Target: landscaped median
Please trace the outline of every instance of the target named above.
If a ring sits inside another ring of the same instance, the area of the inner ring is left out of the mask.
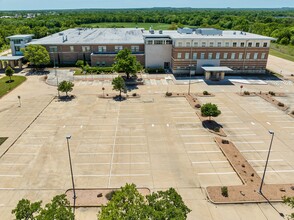
[[[26,80],[26,77],[22,76],[12,76],[11,79],[12,82],[10,82],[10,78],[6,76],[1,78],[0,79],[0,98],[8,93],[18,86]]]

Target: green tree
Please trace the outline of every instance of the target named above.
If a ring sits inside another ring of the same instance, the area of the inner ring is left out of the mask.
[[[116,77],[112,80],[113,90],[119,91],[119,95],[121,99],[121,93],[127,90],[126,89],[126,88],[124,79],[120,76]]]
[[[7,66],[7,68],[5,70],[6,77],[7,75],[10,79],[9,83],[10,82],[12,82],[11,77],[13,76],[14,72],[14,70],[9,66]]]
[[[140,63],[137,60],[135,56],[131,55],[131,51],[130,50],[126,48],[118,52],[118,53],[115,58],[115,62],[116,62],[113,66],[114,70],[118,72],[124,72],[127,76],[127,78],[130,78],[130,75],[136,76],[136,74],[140,69],[141,71],[142,67]]]
[[[48,52],[44,46],[38,45],[28,45],[26,48],[22,49],[23,52],[26,59],[33,65],[34,65],[38,68],[40,68],[50,63],[50,57]]]
[[[220,115],[221,113],[221,112],[218,108],[216,104],[209,103],[205,103],[207,104],[202,105],[201,110],[201,114],[206,117],[209,117],[209,120],[211,120],[211,117],[216,117]]]
[[[294,207],[294,197],[283,197],[283,203],[287,204],[289,206],[293,209]],[[292,214],[288,215],[289,220],[290,219],[294,219],[294,213],[290,213]]]
[[[32,203],[28,200],[27,199],[23,199],[19,201],[15,209],[12,210],[12,214],[16,214],[15,215],[16,220],[36,220],[37,218],[37,216],[41,210],[41,204],[42,202],[40,201]]]
[[[63,82],[59,83],[58,88],[57,87],[58,91],[65,92],[66,94],[66,96],[68,96],[68,92],[71,92],[73,90],[74,84],[72,82],[68,81],[61,81]]]
[[[124,219],[135,220],[139,219],[144,220],[155,220],[176,219],[183,220],[187,218],[187,214],[191,211],[184,203],[180,195],[172,188],[166,191],[155,192],[145,197],[139,193],[134,184],[127,184],[119,190],[115,192],[111,199],[106,206],[102,206],[101,210],[98,214],[98,220],[110,220],[115,219],[122,220]]]
[[[74,219],[74,215],[70,206],[70,204],[68,200],[66,199],[66,195],[64,194],[60,195],[58,195],[53,198],[51,202],[51,203],[46,204],[44,208],[43,208],[38,216],[38,219],[43,220],[55,220],[53,219],[60,220],[72,220]]]

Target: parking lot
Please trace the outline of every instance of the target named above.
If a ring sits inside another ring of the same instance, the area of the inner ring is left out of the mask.
[[[150,85],[139,87],[135,92],[141,94],[141,98],[133,98],[120,102],[109,99],[101,99],[97,96],[103,85],[99,84],[91,86],[77,83],[74,89],[75,99],[68,102],[51,101],[56,92],[52,89],[46,93],[48,88],[40,81],[34,81],[42,91],[37,97],[33,90],[25,95],[23,107],[19,108],[16,104],[11,104],[9,108],[0,112],[1,122],[5,117],[11,116],[9,123],[0,125],[0,132],[15,129],[11,139],[15,140],[0,146],[1,152],[11,144],[11,148],[0,158],[0,211],[2,219],[12,219],[11,211],[22,197],[26,197],[35,201],[41,199],[47,202],[56,194],[64,193],[71,185],[66,139],[66,135],[71,135],[70,144],[72,155],[74,177],[77,188],[106,188],[119,187],[130,181],[141,187],[148,187],[153,191],[175,187],[192,210],[188,219],[277,219],[281,218],[269,204],[229,205],[213,205],[206,200],[205,186],[238,185],[242,183],[213,139],[214,135],[203,128],[201,122],[185,98],[164,98],[167,85]],[[294,133],[293,118],[258,97],[240,97],[237,93],[240,86],[209,86],[204,83],[192,84],[192,92],[207,90],[215,93],[215,97],[199,98],[202,103],[211,102],[218,105],[222,113],[216,120],[222,124],[229,137],[261,176],[270,140],[269,129],[276,132],[265,183],[294,183],[294,171]],[[96,219],[97,209],[77,209],[77,219]],[[13,102],[13,95],[27,89],[25,84],[0,101],[0,104]],[[248,90],[278,90],[281,88],[273,85],[257,86],[247,85]],[[186,91],[187,85],[169,85],[169,91]],[[273,205],[282,213],[291,212],[285,205],[278,203]],[[112,93],[110,85],[106,85],[106,92]],[[287,89],[293,93],[292,85],[288,85]],[[13,117],[13,115],[32,116],[30,117]],[[284,99],[285,105],[291,99]]]

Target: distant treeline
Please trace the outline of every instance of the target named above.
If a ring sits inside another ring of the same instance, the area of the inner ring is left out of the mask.
[[[170,29],[174,29],[185,26],[196,27],[210,27],[222,29],[228,29],[241,30],[269,36],[276,38],[278,43],[286,45],[290,44],[294,45],[294,9],[289,8],[277,9],[195,9],[187,8],[183,9],[169,8],[154,8],[150,9],[128,9],[106,10],[83,9],[79,10],[21,11],[6,11],[0,12],[0,42],[0,48],[8,44],[7,36],[17,34],[34,34],[37,39],[69,28],[78,27],[82,27],[87,24],[107,22],[158,23],[163,23],[170,24]]]

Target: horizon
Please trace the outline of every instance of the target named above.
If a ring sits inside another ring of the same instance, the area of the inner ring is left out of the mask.
[[[285,0],[281,1],[271,0],[248,0],[245,2],[238,2],[234,0],[225,0],[221,2],[217,0],[212,0],[204,2],[201,2],[197,0],[184,0],[180,1],[176,0],[171,2],[167,0],[158,1],[156,0],[150,0],[147,2],[144,1],[140,2],[133,0],[126,0],[123,2],[116,0],[110,0],[106,2],[99,0],[85,0],[82,2],[78,0],[61,0],[63,1],[52,0],[49,2],[32,0],[28,0],[24,3],[20,0],[0,0],[1,7],[0,11],[17,11],[21,10],[25,11],[48,10],[94,10],[129,9],[141,9],[164,8],[176,8],[183,9],[187,8],[192,9],[281,9],[285,8],[294,9],[294,0]]]

